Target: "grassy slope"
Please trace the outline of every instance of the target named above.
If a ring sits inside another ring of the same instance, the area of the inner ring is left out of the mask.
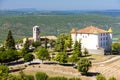
[[[35,25],[39,25],[41,29],[41,33],[45,35],[58,35],[60,33],[69,33],[72,28],[79,29],[84,27],[90,25],[98,26],[104,29],[108,29],[109,27],[113,27],[112,28],[114,32],[114,37],[118,37],[120,33],[119,30],[120,24],[116,24],[116,23],[120,23],[120,19],[107,16],[97,15],[91,15],[85,14],[87,15],[55,15],[57,16],[53,15],[49,15],[37,16],[22,16],[6,17],[0,17],[0,41],[5,40],[8,30],[11,29],[15,38],[20,38],[24,36],[32,36],[32,27]]]

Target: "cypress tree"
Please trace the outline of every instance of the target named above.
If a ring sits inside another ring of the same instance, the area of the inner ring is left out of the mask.
[[[6,49],[11,49],[15,50],[15,42],[13,37],[12,34],[11,30],[9,30],[6,41],[5,45]]]
[[[45,44],[44,42],[45,45],[46,50],[47,48],[47,38],[45,36]]]
[[[82,56],[81,47],[81,43],[77,41],[75,41],[74,47],[73,54],[77,54],[79,58],[80,57]]]
[[[23,55],[29,52],[29,46],[30,46],[28,38],[27,38],[23,48],[22,51]]]

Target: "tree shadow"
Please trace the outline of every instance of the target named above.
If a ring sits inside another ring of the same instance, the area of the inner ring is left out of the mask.
[[[84,73],[82,74],[81,75],[90,77],[99,75],[101,73],[95,72],[89,72],[85,74]]]
[[[16,62],[7,63],[8,66],[13,66],[19,64],[24,64],[24,61],[16,61],[18,62],[14,61]]]
[[[58,65],[65,66],[70,66],[70,67],[75,65],[76,64],[67,63],[63,63],[65,64],[60,64]]]
[[[54,65],[55,63],[55,65],[59,63],[57,62],[43,62],[43,64],[52,65]]]
[[[93,55],[89,54],[87,55],[82,55],[82,57],[88,57]]]
[[[9,73],[15,72],[26,69],[24,68],[15,68],[17,69],[13,69],[9,70]]]

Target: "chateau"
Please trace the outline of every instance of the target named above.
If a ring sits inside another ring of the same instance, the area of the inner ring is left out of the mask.
[[[94,26],[88,26],[88,27],[78,30],[72,29],[71,31],[71,35],[73,43],[75,43],[76,40],[81,42],[81,46],[83,50],[84,48],[88,49],[89,52],[94,54],[95,52],[99,52],[103,50],[104,51],[110,51],[111,50],[112,38],[112,29],[111,28],[107,31]]]

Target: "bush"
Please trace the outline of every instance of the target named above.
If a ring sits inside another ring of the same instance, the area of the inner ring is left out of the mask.
[[[96,80],[106,80],[106,78],[102,75],[98,75],[96,78]]]
[[[116,80],[116,78],[114,77],[112,77],[107,80]]]
[[[28,62],[33,60],[34,58],[35,57],[31,54],[25,54],[24,59],[25,62]]]
[[[51,77],[46,80],[67,80],[67,78],[65,77]]]
[[[25,75],[26,80],[35,80],[34,77],[35,76],[29,75]]]
[[[71,78],[68,80],[82,80],[79,78]]]
[[[1,65],[0,68],[0,76],[3,76],[8,75],[9,70],[8,66],[4,65]]]
[[[48,76],[46,73],[42,72],[37,72],[35,76],[36,76],[36,80],[47,80]]]
[[[81,58],[78,62],[78,67],[77,67],[79,72],[82,72],[82,74],[87,74],[87,73],[89,69],[92,65],[91,61],[89,59],[85,58]]]

